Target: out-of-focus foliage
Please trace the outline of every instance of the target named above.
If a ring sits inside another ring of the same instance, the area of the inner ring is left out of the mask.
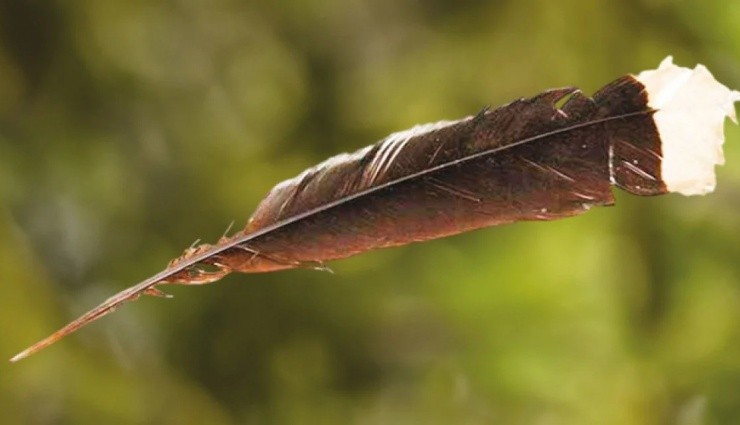
[[[233,218],[240,227],[269,187],[330,155],[353,150],[415,123],[461,116],[551,87],[575,84],[589,92],[625,73],[654,67],[669,53],[681,64],[705,63],[723,83],[740,88],[740,1],[550,1],[303,0],[264,2],[169,0],[1,1],[0,9],[0,356],[8,357],[120,289],[157,272],[196,238],[215,241]],[[0,414],[3,424],[350,424],[732,424],[740,418],[740,130],[728,125],[727,166],[719,170],[718,192],[703,198],[639,198],[618,194],[618,207],[596,209],[583,216],[553,223],[520,223],[408,247],[374,252],[333,264],[336,275],[301,270],[264,275],[235,275],[214,286],[170,289],[175,300],[143,299],[20,364],[0,364]]]

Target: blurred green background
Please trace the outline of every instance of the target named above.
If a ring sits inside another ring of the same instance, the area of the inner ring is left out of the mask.
[[[356,149],[416,123],[456,118],[552,87],[575,84],[590,93],[620,75],[654,67],[669,53],[682,65],[706,64],[723,83],[740,89],[740,1],[537,1],[305,0],[266,2],[171,0],[3,1],[0,7],[0,357],[7,358],[114,293],[157,272],[197,238],[215,242],[232,219],[241,228],[260,199],[274,184],[333,154]],[[336,275],[300,270],[261,275],[231,275],[215,286],[167,288],[175,300],[142,299],[17,365],[0,361],[0,416],[4,424],[736,424],[740,416],[740,130],[727,125],[726,166],[719,169],[719,187],[712,196],[640,198],[618,193],[618,207],[597,209],[577,218],[547,223],[519,223],[411,246],[374,252],[331,264]]]

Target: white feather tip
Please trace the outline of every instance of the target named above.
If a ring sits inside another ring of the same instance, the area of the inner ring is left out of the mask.
[[[663,158],[661,178],[669,191],[689,195],[707,194],[713,191],[716,184],[714,166],[725,163],[722,148],[724,141],[724,119],[728,117],[737,124],[734,103],[740,101],[740,92],[732,90],[717,81],[704,65],[699,64],[693,69],[681,67],[673,64],[672,56],[668,56],[660,64],[658,69],[643,71],[635,77],[645,86],[648,98],[648,105],[658,111],[653,116],[660,137]]]

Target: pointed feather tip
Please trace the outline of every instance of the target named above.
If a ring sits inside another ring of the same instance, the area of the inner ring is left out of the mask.
[[[14,363],[26,358],[27,357],[31,354],[28,349],[24,351],[19,353],[12,357],[9,361],[13,363]]]
[[[716,184],[715,165],[721,165],[725,162],[722,148],[724,141],[724,121],[727,116],[737,124],[734,103],[740,101],[740,92],[732,90],[716,80],[704,65],[699,64],[693,69],[678,66],[673,64],[672,56],[668,56],[662,61],[657,69],[644,71],[635,77],[644,86],[648,96],[648,105],[658,111],[654,114],[654,121],[661,139],[661,147],[663,155],[661,177],[669,191],[687,195],[703,195],[713,191]]]

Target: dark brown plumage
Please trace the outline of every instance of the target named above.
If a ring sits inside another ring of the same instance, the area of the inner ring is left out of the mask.
[[[44,340],[15,356],[12,361],[22,359],[140,295],[167,296],[155,286],[168,283],[199,284],[213,282],[232,272],[261,272],[300,267],[324,268],[324,262],[375,249],[442,237],[483,227],[525,220],[551,220],[580,214],[595,206],[613,204],[612,184],[638,195],[658,195],[669,191],[662,175],[662,145],[649,92],[640,77],[648,78],[659,90],[665,89],[661,74],[671,82],[679,81],[687,71],[701,76],[692,84],[714,94],[706,102],[736,102],[740,96],[703,75],[704,67],[693,71],[673,66],[667,59],[657,71],[619,78],[588,98],[575,88],[555,89],[459,120],[423,125],[388,136],[376,144],[350,154],[340,154],[274,187],[256,209],[245,229],[212,245],[205,244],[190,248],[158,274],[114,296]],[[691,193],[706,193],[707,182],[697,182],[704,186],[680,186]],[[710,160],[696,162],[703,167],[713,167],[715,160]],[[706,143],[717,143],[714,135]],[[728,112],[718,109],[723,118]]]

